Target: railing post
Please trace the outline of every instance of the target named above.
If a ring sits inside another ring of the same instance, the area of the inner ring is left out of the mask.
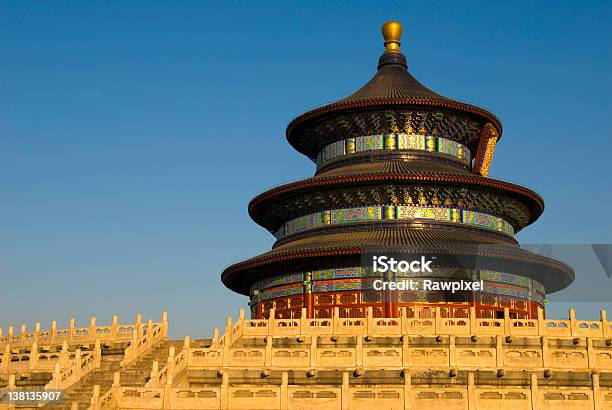
[[[185,336],[184,339],[183,350],[189,351],[190,347],[190,343],[191,341],[189,336]]]
[[[100,386],[101,385],[94,385],[93,389],[92,398],[92,407],[94,407],[94,409],[99,409]]]
[[[118,321],[118,317],[117,315],[113,315],[112,317],[111,328],[111,339],[116,337],[118,334],[118,330],[119,326]]]
[[[593,399],[594,406],[594,410],[602,410],[603,408],[603,403],[602,396],[600,388],[600,378],[598,373],[593,373],[592,376]]]
[[[333,331],[332,329],[333,334],[338,334],[339,332],[339,324],[340,320],[339,313],[339,307],[334,307],[333,310],[333,320],[332,318]]]
[[[38,366],[39,360],[38,344],[37,341],[34,341],[31,348],[29,358],[29,366],[30,370],[36,370]]]
[[[367,335],[368,335],[372,336],[373,334],[374,327],[373,318],[373,307],[371,306],[367,306],[366,309],[366,325]]]
[[[302,335],[306,335],[308,331],[308,326],[307,309],[305,308],[301,308],[300,323],[300,330],[299,334]]]
[[[41,329],[41,325],[38,321],[35,325],[34,338],[32,339],[36,342],[40,341],[39,340]]]
[[[8,332],[7,339],[8,337],[8,342],[11,342],[13,340],[14,336],[14,330],[13,326],[9,326],[8,328]]]
[[[81,375],[81,352],[80,348],[77,348],[75,352],[75,374],[77,379],[79,379]]]
[[[271,308],[269,311],[268,326],[268,335],[270,336],[274,335],[275,331],[275,308]]]
[[[475,335],[477,332],[477,325],[476,310],[475,306],[470,306],[469,310],[470,314],[469,313],[470,319],[470,334]]]
[[[2,358],[2,362],[0,365],[0,369],[2,369],[4,373],[5,372],[7,371],[9,366],[11,362],[11,353],[10,342],[7,342],[4,347],[3,357]]]
[[[9,389],[14,389],[16,386],[16,375],[13,373],[12,373],[9,375],[7,387]]]
[[[438,306],[436,307],[435,308],[434,329],[436,335],[438,335],[440,334],[441,324],[441,310],[439,306]]]
[[[239,321],[243,321],[245,317],[245,313],[244,308],[240,308],[239,311],[239,315],[238,319]]]
[[[50,338],[50,343],[52,344],[55,342],[57,330],[57,321],[53,320],[51,323]]]
[[[20,338],[24,341],[26,341],[26,335],[27,331],[26,324],[22,324],[21,327],[21,331]]]
[[[62,343],[62,347],[60,352],[59,359],[58,361],[61,367],[66,367],[69,359],[68,354],[68,343],[65,339]]]
[[[88,339],[90,339],[95,338],[97,333],[96,322],[96,317],[94,316],[90,318],[90,322],[88,330]]]
[[[288,373],[287,371],[283,371],[281,375],[280,396],[280,409],[282,410],[286,410],[289,408],[288,403],[289,399],[288,388]]]
[[[546,326],[544,317],[544,313],[543,309],[539,306],[538,305],[537,312],[537,319],[538,331],[538,335],[542,336],[545,335],[546,330]]]
[[[212,346],[218,346],[219,342],[219,330],[216,326],[213,330],[213,333]]]
[[[113,382],[112,387],[120,387],[120,373],[119,371],[115,371],[113,374]],[[155,362],[156,364],[156,361]]]
[[[607,319],[607,315],[606,310],[602,309],[600,312],[600,317],[602,329],[603,337],[609,337],[612,333],[609,327],[609,325]]]
[[[135,329],[137,332],[138,337],[136,338],[140,339],[142,337],[143,333],[142,317],[141,313],[137,313],[136,318],[135,325]]]
[[[163,313],[162,311],[162,331],[163,337],[167,337],[168,335],[168,325],[169,327],[168,318],[168,314],[165,310]]]
[[[151,373],[150,378],[153,382],[156,382],[159,376],[159,363],[157,359],[153,361]]]
[[[153,323],[152,319],[149,319],[147,322],[147,346],[152,346],[154,342],[153,335]]]
[[[139,330],[136,328],[133,329],[132,336],[131,347],[132,347],[130,356],[130,360],[133,358],[137,357],[139,353]]]
[[[539,390],[537,374],[536,373],[532,373],[530,377],[531,390],[531,394],[532,410],[536,410],[540,408],[539,403]]]
[[[349,373],[345,370],[342,374],[341,397],[341,409],[344,410],[348,410],[349,408],[350,403],[349,390]]]
[[[75,333],[75,319],[73,318],[71,318],[69,324],[69,341],[72,341],[74,337]]]
[[[509,316],[509,308],[504,308],[504,335],[507,336],[511,335],[511,324]]]
[[[571,335],[574,336],[578,335],[578,331],[576,322],[576,318],[575,309],[570,307],[569,312],[569,317],[570,323]]]
[[[61,380],[61,372],[59,363],[54,364],[54,371],[52,377],[52,379],[49,384],[51,389],[52,388],[56,388],[58,387]]]

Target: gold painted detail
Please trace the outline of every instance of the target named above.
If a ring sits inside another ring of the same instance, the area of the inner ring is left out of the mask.
[[[494,153],[496,144],[499,138],[499,134],[496,128],[491,123],[487,123],[482,129],[476,154],[473,168],[474,172],[483,176],[488,176]]]

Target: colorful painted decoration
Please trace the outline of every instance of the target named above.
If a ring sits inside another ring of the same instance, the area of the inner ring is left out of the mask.
[[[335,268],[318,270],[310,272],[301,272],[264,279],[257,282],[250,288],[251,297],[260,300],[265,300],[305,293],[306,289],[313,292],[330,292],[348,290],[374,290],[374,281],[380,278],[380,274],[374,274],[371,269],[360,267],[349,267],[347,268]],[[466,272],[466,276],[478,277],[484,281],[483,293],[506,296],[533,301],[543,304],[545,296],[544,286],[539,282],[516,274],[482,269],[478,271]],[[404,277],[419,282],[425,279],[443,280],[456,274],[456,268],[434,268],[432,272],[422,276],[415,276],[415,274],[397,275],[397,278]]]
[[[514,235],[514,227],[502,218],[483,213],[455,208],[403,205],[383,205],[331,210],[319,212],[293,219],[284,224],[275,234],[276,238],[280,239],[288,235],[307,229],[327,224],[336,224],[386,219],[391,220],[422,220],[437,221],[475,226],[481,228],[489,229],[510,235]]]
[[[440,137],[418,134],[394,133],[377,135],[361,136],[335,142],[324,147],[318,154],[316,159],[317,167],[319,167],[328,161],[349,154],[370,151],[395,150],[413,150],[443,153],[461,160],[468,165],[470,161],[470,152],[468,148],[461,144],[452,140]]]

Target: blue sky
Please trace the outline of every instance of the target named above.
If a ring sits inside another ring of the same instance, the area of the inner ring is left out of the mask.
[[[221,286],[219,274],[230,263],[268,250],[273,241],[270,235],[247,218],[247,201],[270,186],[311,175],[315,166],[291,148],[283,137],[286,125],[299,112],[350,94],[373,76],[382,46],[380,24],[394,18],[404,23],[403,49],[412,73],[427,86],[445,95],[488,107],[502,119],[505,129],[493,162],[492,175],[531,186],[545,198],[548,207],[540,220],[517,237],[530,243],[611,243],[611,140],[612,3],[608,2],[337,2],[52,2],[2,1],[0,5],[0,276],[0,327],[40,321],[47,328],[53,318],[64,326],[72,316],[82,323],[92,314],[105,324],[115,312],[128,322],[138,310],[147,318],[169,310],[172,334],[204,337],[247,301]],[[593,318],[596,305],[586,304],[579,313]]]

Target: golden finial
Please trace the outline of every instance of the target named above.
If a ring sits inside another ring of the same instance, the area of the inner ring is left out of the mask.
[[[396,21],[389,21],[384,23],[382,27],[382,33],[384,38],[385,52],[392,52],[396,53],[400,52],[400,40],[402,33],[402,24]]]

